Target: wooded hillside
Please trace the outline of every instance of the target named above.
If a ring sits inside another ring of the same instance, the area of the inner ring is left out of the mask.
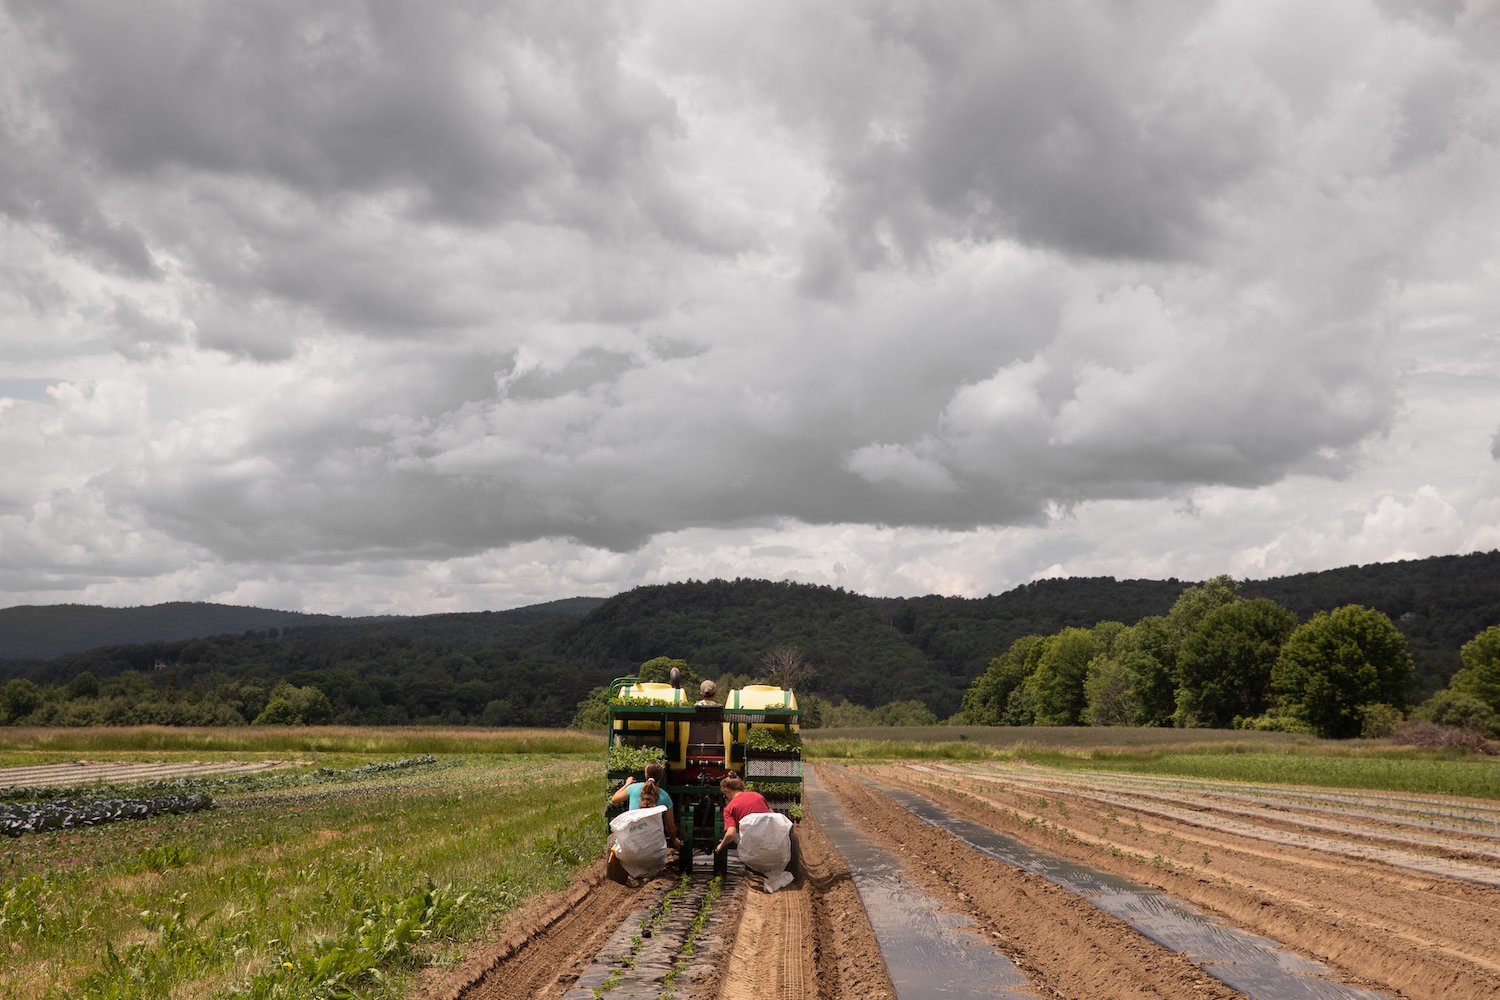
[[[1,721],[252,722],[289,689],[316,691],[328,701],[327,720],[351,724],[423,722],[529,725],[564,725],[589,690],[659,654],[687,660],[701,676],[755,677],[771,647],[795,646],[816,671],[806,691],[869,706],[916,698],[943,719],[957,710],[970,683],[1017,638],[1110,621],[1129,623],[1166,612],[1189,582],[1077,578],[1039,581],[985,598],[871,598],[834,588],[757,580],[697,581],[638,588],[607,600],[580,598],[510,611],[356,620],[265,611],[223,607],[228,619],[214,618],[215,605],[163,605],[152,608],[106,609],[65,606],[0,610],[0,677],[24,677],[38,685],[38,697],[0,708]],[[1500,622],[1500,552],[1361,566],[1242,584],[1244,597],[1268,597],[1302,617],[1350,603],[1368,605],[1390,616],[1405,636],[1416,662],[1413,701],[1438,690],[1459,667],[1458,648],[1483,628]],[[47,647],[39,630],[103,641],[91,649],[50,657],[16,652]],[[171,635],[143,642],[139,631],[166,618],[185,630],[233,619],[227,634]]]

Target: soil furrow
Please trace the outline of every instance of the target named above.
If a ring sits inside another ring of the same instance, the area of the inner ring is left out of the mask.
[[[1090,799],[1085,789],[1052,800],[1050,818],[1016,809],[1011,802],[1039,802],[1033,789],[972,781],[972,777],[934,771],[918,774],[904,768],[877,768],[879,777],[922,792],[952,811],[1049,852],[1153,886],[1342,971],[1351,982],[1413,997],[1500,996],[1500,977],[1494,956],[1500,955],[1500,927],[1496,890],[1350,858],[1331,865],[1329,856],[1287,845],[1268,856],[1262,844],[1245,850],[1246,838],[1213,832],[1212,818],[1194,811],[1189,821],[1122,815],[1116,806]]]
[[[824,783],[840,799],[846,812],[860,817],[861,831],[905,856],[912,880],[928,893],[965,913],[990,937],[994,946],[1024,972],[1039,994],[1095,1000],[1176,997],[1230,998],[1243,996],[1182,957],[1157,946],[1119,920],[1041,878],[984,855],[949,834],[928,825],[847,775],[819,768]]]

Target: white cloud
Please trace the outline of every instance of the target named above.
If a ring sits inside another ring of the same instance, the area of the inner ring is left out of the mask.
[[[393,610],[481,608],[688,576],[785,576],[879,593],[997,591],[1047,572],[1182,577],[1272,573],[1494,545],[1500,385],[1498,22],[1475,5],[1159,3],[1131,6],[893,2],[850,8],[784,2],[711,6],[668,0],[622,12],[541,0],[502,8],[203,3],[187,11],[114,11],[74,2],[10,4],[0,23],[0,384],[55,386],[0,404],[0,601],[209,599]]]

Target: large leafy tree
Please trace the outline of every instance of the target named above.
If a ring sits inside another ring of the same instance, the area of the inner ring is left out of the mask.
[[[1261,716],[1269,707],[1271,674],[1283,644],[1297,626],[1296,615],[1267,598],[1225,604],[1208,612],[1185,638],[1176,658],[1180,682],[1175,720],[1180,727],[1228,727],[1236,716]]]
[[[1167,615],[1167,619],[1179,642],[1194,631],[1208,614],[1216,609],[1235,602],[1239,599],[1239,585],[1230,575],[1220,575],[1198,585],[1185,588]]]
[[[1362,723],[1362,706],[1376,702],[1404,708],[1414,665],[1401,633],[1384,613],[1358,605],[1347,605],[1330,612],[1320,612],[1289,635],[1272,672],[1272,686],[1284,709],[1309,724],[1320,736],[1344,738],[1360,735]]]
[[[1455,674],[1450,683],[1450,687],[1453,691],[1471,696],[1489,706],[1492,711],[1500,714],[1500,626],[1493,626],[1477,634],[1474,639],[1464,645],[1460,653],[1464,667]]]
[[[1170,725],[1175,707],[1177,684],[1176,662],[1178,641],[1170,622],[1165,616],[1148,616],[1121,632],[1113,643],[1113,655],[1129,669],[1132,688],[1130,699],[1132,713],[1131,724],[1145,726]]]
[[[1046,639],[1035,672],[1032,676],[1036,698],[1035,724],[1066,726],[1079,724],[1085,704],[1085,682],[1089,663],[1101,651],[1096,647],[1095,629],[1066,628]]]
[[[1116,656],[1098,655],[1088,665],[1084,684],[1085,704],[1080,720],[1090,726],[1120,726],[1132,724],[1140,713],[1136,696],[1139,680],[1135,669],[1125,659]]]
[[[962,705],[963,719],[968,725],[1003,725],[1008,702],[1012,694],[1036,667],[1032,653],[1043,640],[1042,636],[1030,635],[1015,640],[1004,654],[990,660],[986,671],[974,680],[965,694]]]
[[[695,699],[701,679],[685,660],[663,656],[657,656],[640,664],[635,674],[641,682],[669,683],[671,676],[671,669],[676,668],[679,672],[679,682]]]

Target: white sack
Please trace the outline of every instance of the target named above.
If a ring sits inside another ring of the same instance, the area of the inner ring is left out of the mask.
[[[661,816],[669,808],[661,805],[645,809],[629,810],[614,818],[610,824],[611,836],[616,858],[631,876],[639,877],[654,874],[665,866],[667,854],[667,846]]]
[[[764,875],[766,892],[773,892],[793,881],[792,873],[785,871],[791,860],[791,839],[792,821],[781,813],[769,812],[748,815],[739,822],[736,850],[739,858],[746,866]]]

